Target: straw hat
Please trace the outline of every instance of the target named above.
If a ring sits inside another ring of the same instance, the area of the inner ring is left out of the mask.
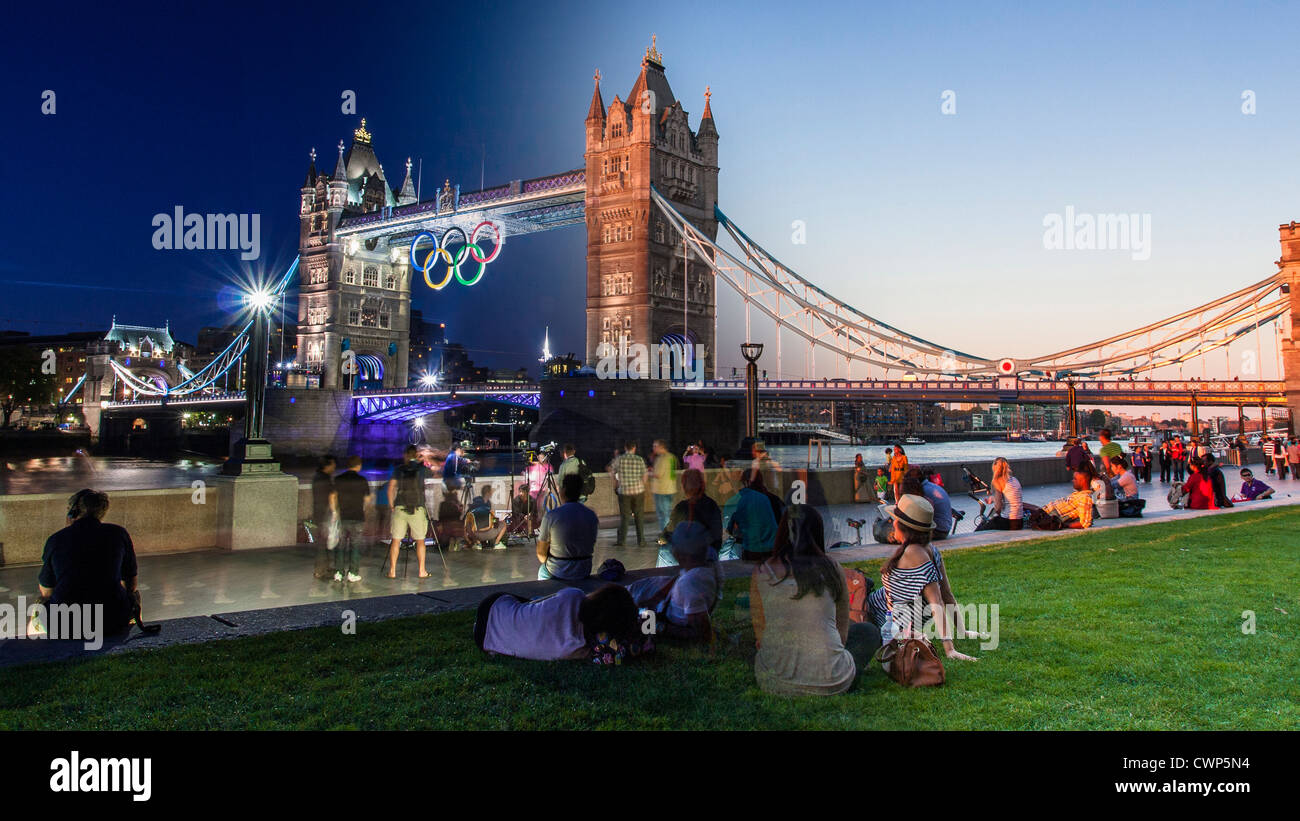
[[[885,506],[885,511],[890,517],[915,530],[935,530],[933,506],[928,500],[920,496],[909,494],[905,494],[900,497],[898,504]]]

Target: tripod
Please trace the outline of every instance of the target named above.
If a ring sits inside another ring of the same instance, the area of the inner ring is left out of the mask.
[[[399,555],[402,560],[402,572],[401,576],[404,580],[407,575],[407,568],[411,553],[416,549],[416,541],[408,534],[401,539],[399,546]],[[436,527],[430,521],[424,541],[426,545],[431,541],[439,556],[445,572],[448,568]],[[385,570],[389,560],[390,549],[382,552],[379,570]]]

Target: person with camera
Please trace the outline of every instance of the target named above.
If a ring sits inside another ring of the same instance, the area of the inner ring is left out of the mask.
[[[544,498],[548,487],[547,479],[553,472],[549,460],[548,448],[543,448],[533,455],[532,460],[525,470],[525,478],[527,483],[529,495],[539,510],[545,510]]]
[[[132,541],[124,527],[102,522],[109,506],[108,494],[84,488],[69,499],[67,514],[67,526],[50,536],[44,547],[38,581],[39,594],[45,603],[58,605],[103,606],[102,635],[111,636],[126,632],[137,615],[139,600],[137,585],[138,567]]]
[[[415,544],[418,566],[418,577],[422,579],[431,577],[426,568],[426,553],[425,538],[428,532],[429,522],[425,504],[424,484],[433,474],[418,460],[418,447],[409,444],[404,451],[404,461],[396,466],[387,485],[387,494],[392,505],[388,578],[396,578],[396,568],[402,540],[409,534]],[[461,450],[457,446],[453,454]]]
[[[471,475],[475,464],[464,456],[464,446],[457,442],[449,452],[443,467],[443,479],[444,485],[449,495],[457,495],[465,486],[467,479],[472,479]]]

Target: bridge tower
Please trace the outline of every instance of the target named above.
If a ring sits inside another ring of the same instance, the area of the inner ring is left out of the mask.
[[[1284,286],[1289,292],[1289,309],[1285,315],[1281,345],[1282,363],[1284,374],[1287,404],[1293,425],[1300,417],[1300,223],[1293,222],[1279,226],[1282,254],[1277,264],[1284,277]]]
[[[585,211],[588,234],[587,258],[586,363],[594,366],[602,354],[615,353],[634,343],[692,344],[704,346],[706,378],[712,378],[715,368],[716,294],[713,278],[705,262],[685,254],[681,237],[673,234],[650,202],[652,184],[710,239],[716,239],[718,225],[714,213],[718,190],[718,137],[706,88],[704,108],[698,130],[691,129],[687,112],[675,97],[665,74],[662,57],[652,41],[642,60],[639,74],[626,99],[616,97],[607,108],[601,93],[599,72],[586,121],[586,182]]]
[[[336,236],[342,218],[381,210],[415,201],[409,160],[405,184],[396,195],[387,182],[363,119],[347,152],[340,140],[334,174],[317,173],[314,148],[300,198],[299,334],[298,365],[320,375],[320,388],[347,388],[350,375],[342,373],[344,342],[357,358],[357,380],[374,387],[406,387],[408,372],[410,304],[409,260],[382,240],[346,243]]]

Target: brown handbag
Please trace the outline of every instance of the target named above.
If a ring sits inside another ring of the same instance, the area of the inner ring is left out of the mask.
[[[904,687],[939,686],[945,682],[945,668],[927,639],[919,637],[900,638],[894,637],[877,651],[876,657],[885,673]],[[882,575],[882,586],[885,590],[887,605],[892,613],[893,609],[892,598],[889,594],[884,575]]]
[[[906,687],[939,686],[945,682],[945,671],[942,663],[928,641],[922,638],[912,638],[902,639],[894,638],[880,648],[876,657],[885,672],[898,683]]]

